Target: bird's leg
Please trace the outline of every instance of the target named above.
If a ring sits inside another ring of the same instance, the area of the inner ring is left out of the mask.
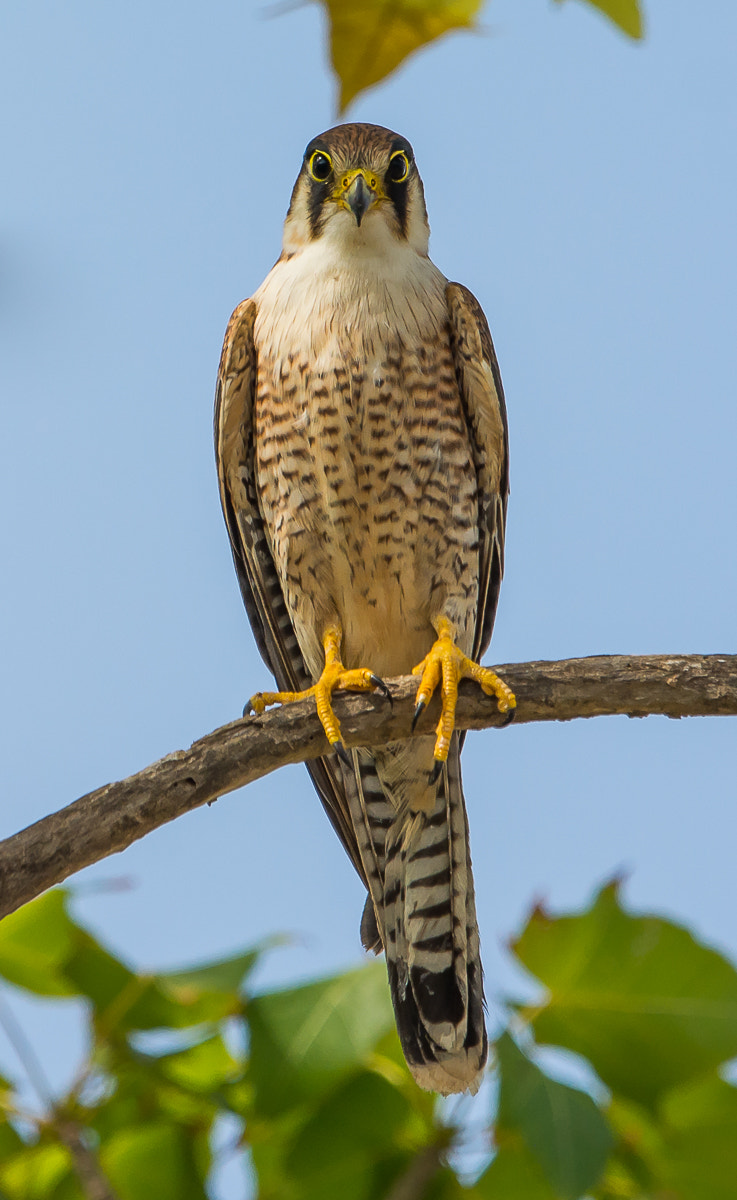
[[[454,726],[459,681],[463,678],[470,678],[477,682],[486,694],[496,696],[499,712],[508,713],[508,723],[513,718],[516,700],[512,691],[494,672],[475,663],[462,653],[452,639],[452,624],[445,618],[440,618],[436,626],[438,637],[428,654],[413,670],[413,674],[420,674],[422,678],[417,692],[413,728],[440,682],[442,702],[441,716],[436,729],[437,734],[434,752],[435,765],[430,779],[437,779],[442,765],[447,759]]]
[[[369,669],[363,668],[347,670],[340,660],[341,629],[335,625],[326,630],[323,639],[325,654],[325,666],[318,682],[304,691],[292,692],[258,693],[249,700],[245,711],[251,710],[258,714],[263,713],[266,707],[275,704],[288,704],[311,696],[315,697],[317,712],[329,742],[339,753],[345,756],[339,722],[332,708],[331,698],[333,690],[369,691],[377,688],[391,701],[391,695],[385,683]]]

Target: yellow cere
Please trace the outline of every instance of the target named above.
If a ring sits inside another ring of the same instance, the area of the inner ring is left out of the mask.
[[[350,188],[358,176],[362,176],[368,188],[373,191],[377,199],[384,199],[385,195],[378,175],[363,168],[358,168],[346,171],[339,177],[332,196],[336,199],[340,199]]]

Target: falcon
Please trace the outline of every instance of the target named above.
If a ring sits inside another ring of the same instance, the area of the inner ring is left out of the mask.
[[[226,332],[217,385],[215,439],[221,500],[243,600],[260,651],[280,691],[259,693],[248,702],[252,712],[312,696],[333,752],[306,764],[320,798],[368,893],[360,929],[365,949],[384,952],[398,1030],[407,1062],[419,1086],[443,1094],[478,1090],[487,1055],[482,974],[460,756],[463,737],[453,728],[459,679],[470,677],[512,718],[516,699],[501,679],[478,663],[490,641],[502,574],[508,483],[508,435],[503,389],[488,325],[478,302],[464,286],[449,282],[428,257],[429,230],[423,188],[410,143],[384,127],[346,123],[321,134],[308,144],[285,221],[282,254],[258,290],[235,309]],[[436,737],[418,736],[373,750],[345,747],[331,699],[337,689],[389,692],[381,676],[418,674],[415,724],[436,689],[442,694]]]

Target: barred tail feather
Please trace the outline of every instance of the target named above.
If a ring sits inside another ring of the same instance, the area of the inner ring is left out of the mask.
[[[478,1090],[487,1056],[482,977],[466,814],[460,776],[460,754],[456,735],[447,763],[436,786],[429,788],[426,748],[391,747],[374,753],[375,771],[369,773],[367,753],[362,751],[367,795],[360,806],[363,837],[362,854],[369,853],[373,870],[366,870],[372,902],[362,920],[362,936],[365,946],[376,929],[386,950],[388,974],[400,1040],[409,1066],[420,1087],[443,1094]],[[407,755],[420,761],[420,774],[408,770]],[[396,778],[401,775],[403,796],[396,795]],[[372,815],[380,821],[372,830]],[[406,785],[414,773],[415,785]]]
[[[458,745],[456,740],[437,786],[433,807],[427,812],[417,812],[397,821],[387,840],[385,875],[385,911],[387,963],[399,1034],[410,1069],[420,1086],[444,1094],[478,1090],[488,1051],[483,1010],[483,987],[465,805],[462,793]]]

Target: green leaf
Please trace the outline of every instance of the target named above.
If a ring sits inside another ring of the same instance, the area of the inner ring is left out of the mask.
[[[103,1038],[119,1032],[165,1028],[179,1028],[200,1024],[204,1018],[196,1003],[181,1003],[164,994],[153,977],[145,974],[137,974],[79,926],[76,930],[75,949],[66,966],[65,974],[78,990],[89,999],[95,1011],[95,1020],[98,1036]],[[220,1005],[217,1015],[222,1015]]]
[[[207,1129],[219,1113],[218,1097],[186,1089],[163,1078],[158,1060],[135,1055],[132,1062],[120,1065],[110,1074],[116,1085],[88,1115],[87,1122],[98,1135],[102,1144],[106,1144],[120,1132],[148,1121],[199,1129]]]
[[[668,1200],[733,1200],[737,1175],[737,1090],[714,1073],[664,1094],[656,1114],[613,1097],[608,1113],[617,1135],[617,1144],[606,1171],[604,1197],[662,1197]]]
[[[84,1194],[78,1177],[74,1172],[70,1171],[58,1184],[49,1195],[48,1200],[90,1200],[89,1196]]]
[[[291,939],[286,936],[277,935],[263,940],[257,945],[234,956],[216,960],[186,969],[156,975],[157,982],[180,1002],[187,1002],[207,994],[231,997],[238,994],[245,980],[250,974],[264,953],[273,948],[290,944]]]
[[[0,1164],[5,1162],[14,1154],[24,1148],[24,1143],[12,1125],[6,1120],[0,1120]]]
[[[215,1021],[240,1012],[243,1006],[239,989],[266,947],[273,944],[278,938],[232,957],[187,970],[154,975],[136,974],[82,929],[77,929],[75,950],[66,967],[66,975],[95,1006],[100,1033],[165,1028],[184,1028]]]
[[[643,26],[642,17],[638,0],[585,0],[592,6],[603,13],[626,34],[635,40],[643,37]],[[558,0],[559,4],[564,0]]]
[[[0,975],[10,982],[37,994],[48,996],[69,996],[75,994],[75,988],[65,977],[63,969],[72,950],[76,930],[67,912],[68,893],[61,888],[46,893],[3,919],[0,925]]]
[[[375,1073],[364,1071],[342,1084],[317,1107],[300,1131],[286,1157],[286,1169],[301,1186],[303,1199],[343,1200],[344,1196],[367,1197],[372,1194],[376,1169],[382,1159],[409,1161],[411,1155],[405,1131],[413,1116],[411,1106],[399,1090]]]
[[[479,1200],[484,1195],[474,1187],[470,1188],[461,1184],[456,1174],[450,1167],[441,1166],[432,1177],[422,1194],[422,1200]],[[415,1157],[420,1171],[422,1168],[423,1153]],[[387,1191],[377,1193],[376,1200],[385,1200]],[[525,1200],[538,1200],[533,1196],[529,1197],[525,1196]],[[503,1200],[514,1200],[514,1197],[505,1196]],[[413,1164],[410,1164],[407,1173],[413,1171]],[[542,1200],[549,1200],[546,1196]]]
[[[607,1117],[615,1136],[616,1144],[607,1165],[602,1183],[602,1194],[606,1197],[647,1197],[654,1193],[656,1188],[654,1164],[662,1156],[663,1140],[655,1115],[652,1111],[618,1096],[613,1096],[607,1110]]]
[[[275,935],[236,955],[177,971],[158,974],[152,978],[163,996],[174,1001],[182,1010],[187,1012],[187,1024],[191,1025],[205,1021],[217,1021],[226,1016],[239,1014],[243,1007],[243,985],[263,955],[272,948],[290,943],[290,937]]]
[[[418,1087],[411,1074],[402,1050],[396,1028],[393,1023],[391,1028],[378,1040],[368,1060],[371,1069],[385,1078],[395,1087],[400,1089],[409,1100],[416,1115],[417,1127],[423,1131],[436,1128],[437,1096]]]
[[[551,1079],[523,1054],[509,1035],[504,1033],[496,1045],[501,1074],[498,1126],[500,1130],[518,1130],[528,1148],[540,1164],[555,1193],[564,1200],[575,1200],[595,1184],[600,1177],[613,1142],[612,1134],[603,1115],[589,1095]]]
[[[109,1017],[111,1028],[117,1026],[147,985],[146,977],[139,977],[120,960],[100,945],[93,936],[77,926],[74,930],[74,946],[66,964],[66,977],[79,993],[89,999],[98,1015],[105,1014],[117,1001],[118,1013]]]
[[[111,1138],[101,1149],[100,1159],[103,1170],[121,1200],[207,1200],[204,1184],[199,1172],[191,1140],[183,1128],[159,1122],[122,1130]]]
[[[160,1059],[160,1069],[163,1076],[188,1091],[207,1094],[214,1092],[225,1084],[236,1080],[242,1069],[229,1052],[221,1036],[213,1036],[181,1052],[165,1056]]]
[[[662,1111],[666,1135],[664,1151],[660,1165],[661,1192],[671,1191],[680,1200],[734,1200],[737,1184],[737,1090],[716,1075],[669,1094],[664,1100]]]
[[[46,1200],[64,1179],[72,1173],[72,1160],[69,1150],[62,1144],[47,1142],[26,1147],[8,1160],[0,1162],[0,1193],[9,1200]]]
[[[8,1094],[12,1094],[15,1090],[17,1085],[14,1080],[11,1079],[3,1074],[0,1074],[0,1107],[8,1100]]]
[[[687,1131],[697,1128],[713,1128],[725,1125],[737,1133],[737,1088],[715,1074],[669,1093],[664,1099],[661,1112],[668,1126],[675,1131]],[[737,1152],[737,1138],[735,1138],[735,1149]]]
[[[249,1004],[248,1014],[251,1036],[250,1076],[254,1084],[256,1110],[263,1115],[274,1115],[306,1100],[312,1101],[335,1085],[340,1078],[362,1064],[378,1041],[394,1024],[384,963],[375,963],[357,970],[294,989],[261,995]]]
[[[498,1149],[494,1160],[476,1183],[470,1194],[480,1200],[558,1200],[540,1165],[519,1136],[503,1134],[497,1137]]]
[[[323,0],[330,24],[330,45],[332,64],[340,85],[339,106],[341,113],[360,92],[386,78],[413,53],[449,32],[473,29],[485,0]],[[621,30],[634,40],[643,37],[643,23],[638,0],[586,0],[604,14]]]
[[[715,951],[698,943],[686,929],[658,917],[632,917],[619,906],[617,884],[605,886],[587,912],[554,919],[537,907],[513,948],[521,962],[549,988],[549,998],[542,1007],[525,1009],[539,1041],[562,1045],[588,1058],[604,1082],[615,1091],[651,1107],[661,1092],[710,1070],[737,1054],[737,970]]]
[[[286,940],[274,937],[237,955],[181,971],[154,975],[138,974],[96,940],[91,934],[74,922],[68,914],[68,894],[63,888],[48,892],[0,922],[0,977],[43,996],[85,996],[94,1007],[99,1032],[104,1036],[115,1031],[190,1027],[242,1011],[241,986],[265,950]]]
[[[330,41],[332,64],[340,83],[340,107],[341,113],[359,92],[387,77],[413,52],[452,30],[471,28],[483,5],[483,0],[324,0],[330,23]]]
[[[294,1196],[295,1186],[286,1169],[285,1162],[287,1152],[309,1113],[309,1108],[293,1109],[276,1117],[263,1118],[250,1112],[246,1120],[246,1137],[250,1148],[252,1163],[258,1179],[258,1197],[267,1200],[301,1200],[300,1195]]]

